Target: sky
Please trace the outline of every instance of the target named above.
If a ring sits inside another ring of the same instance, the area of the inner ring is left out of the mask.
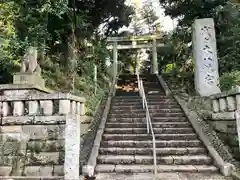
[[[150,1],[152,2],[157,16],[158,16],[162,26],[162,30],[165,31],[169,31],[173,30],[173,27],[175,27],[177,23],[177,21],[175,20],[173,21],[170,17],[165,15],[164,13],[164,9],[160,6],[159,1],[160,0],[126,0],[126,4],[131,4],[137,1],[140,1],[138,2],[143,3],[145,1]]]

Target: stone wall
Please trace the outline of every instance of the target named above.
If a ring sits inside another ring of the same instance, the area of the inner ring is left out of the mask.
[[[29,91],[16,91],[16,93],[11,93],[11,91],[6,91],[1,93],[0,100],[0,154],[0,176],[43,176],[47,177],[56,176],[63,176],[67,174],[73,174],[72,169],[78,177],[79,173],[79,164],[77,168],[78,161],[71,160],[79,156],[80,140],[80,118],[84,113],[84,99],[69,94],[57,93],[51,94],[31,92]],[[69,167],[73,164],[74,168]],[[78,148],[73,148],[78,146]]]
[[[4,174],[0,174],[1,176],[5,175],[26,176],[63,176],[64,154],[64,143],[65,123],[64,116],[55,117],[53,116],[50,123],[41,124],[39,120],[38,123],[31,122],[27,123],[11,122],[11,124],[5,123],[6,118],[2,118],[1,128],[2,146],[1,153],[2,155],[0,165],[0,169],[4,168],[8,170]],[[35,117],[36,120],[44,118],[45,117],[40,117]],[[32,118],[25,117],[25,122]],[[19,166],[14,165],[16,162]]]
[[[188,108],[195,111],[199,116],[205,120],[209,120],[207,119],[211,118],[212,111],[211,100],[209,97],[195,96],[191,96],[187,98],[188,104]]]
[[[229,149],[237,160],[240,161],[239,137],[240,133],[239,135],[237,131],[236,110],[240,108],[240,88],[238,85],[237,87],[227,92],[220,93],[215,95],[211,96],[212,102],[213,112],[211,120],[208,121],[214,128],[218,134],[220,138],[224,141],[226,145],[228,145]]]
[[[194,97],[186,97],[185,100],[188,101],[188,108],[194,111],[206,122],[210,125],[212,129],[214,129],[218,136],[226,146],[230,152],[236,160],[240,161],[240,156],[238,138],[236,121],[235,118],[229,119],[216,118],[212,118],[213,109],[212,108],[212,101],[210,97],[204,97],[196,96]],[[180,97],[183,99],[182,95]]]
[[[240,156],[239,145],[238,140],[237,125],[234,113],[235,113],[236,108],[232,109],[232,111],[228,111],[227,106],[227,99],[226,102],[226,108],[225,110],[220,112],[220,110],[214,113],[213,108],[212,100],[213,98],[218,96],[205,97],[197,96],[192,97],[179,95],[181,98],[188,102],[188,106],[187,107],[191,110],[195,111],[202,119],[210,125],[212,129],[214,129],[218,136],[223,142],[236,160],[240,161]],[[235,108],[236,106],[236,101],[232,101],[235,103]],[[219,94],[223,94],[225,93],[221,93]],[[225,118],[224,116],[225,113]]]
[[[184,110],[185,107],[185,112],[189,119],[192,119],[193,122],[198,124],[204,134],[211,143],[213,148],[217,151],[219,155],[224,161],[232,164],[238,167],[240,163],[236,161],[231,153],[230,149],[231,149],[226,142],[224,142],[222,138],[219,134],[216,128],[211,124],[212,120],[211,121],[212,117],[213,110],[212,112],[211,98],[209,97],[191,96],[193,97],[186,95],[188,94],[179,94],[174,96],[176,97],[176,98]]]

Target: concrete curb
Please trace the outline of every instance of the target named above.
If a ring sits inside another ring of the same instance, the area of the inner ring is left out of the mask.
[[[93,176],[94,174],[95,168],[97,163],[97,159],[99,152],[100,145],[102,138],[103,133],[104,131],[105,125],[110,108],[111,104],[112,97],[115,96],[116,90],[115,85],[117,84],[117,80],[114,82],[113,83],[111,89],[109,93],[108,97],[104,110],[100,124],[98,128],[98,129],[94,142],[92,149],[91,154],[88,161],[88,164],[83,166],[82,171],[83,174],[88,174],[86,175]]]
[[[167,96],[171,95],[172,93],[166,82],[164,80],[161,75],[157,74],[157,77],[164,91]]]

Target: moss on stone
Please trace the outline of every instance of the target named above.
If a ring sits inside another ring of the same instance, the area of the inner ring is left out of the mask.
[[[27,151],[31,153],[40,153],[42,150],[42,148],[39,143],[33,142],[32,143],[28,143]]]
[[[61,164],[59,165],[64,164],[65,154],[65,153],[66,152],[62,151],[60,152],[59,153],[59,159],[58,164]]]

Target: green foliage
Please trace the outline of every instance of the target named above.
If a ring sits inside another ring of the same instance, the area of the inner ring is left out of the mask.
[[[233,72],[223,74],[220,78],[220,87],[222,91],[226,91],[231,89],[233,87],[237,85],[239,85],[240,87],[240,71],[231,71]]]
[[[171,73],[174,69],[175,64],[168,64],[165,66],[166,67],[162,69],[163,73]]]
[[[0,37],[0,55],[1,53],[0,60],[0,83],[6,83],[12,80],[12,75],[14,71],[15,73],[19,64],[19,58],[18,58],[12,54],[11,49],[11,41],[13,38],[15,34],[15,30],[13,22],[13,5],[10,3],[1,3],[0,6],[0,32],[1,30]]]
[[[154,7],[152,2],[151,1],[147,1],[145,2],[144,3],[143,8],[141,13],[144,21],[145,23],[148,27],[149,34],[150,33],[154,33],[159,32],[160,24],[156,21],[159,19],[156,15],[156,13],[154,9],[152,8]]]
[[[240,14],[239,7],[231,3],[229,3],[221,9],[218,13],[217,20],[217,26],[216,24],[217,30],[217,38],[218,54],[220,58],[219,60],[219,64],[220,72],[221,74],[230,72],[235,70],[239,70],[240,68],[240,34]]]
[[[159,33],[160,29],[160,25],[158,21],[158,18],[154,9],[153,3],[149,1],[145,1],[147,2],[143,2],[143,8],[141,9],[136,9],[136,14],[134,14],[132,19],[132,23],[130,27],[133,31],[134,32],[123,32],[118,35],[121,36],[140,36],[146,34],[152,34]],[[140,57],[142,52],[138,49],[126,49],[124,50],[119,52],[118,60],[120,61],[123,66],[123,73],[129,74],[135,74],[137,65],[137,62],[140,62],[139,64],[143,63],[139,61],[142,60],[138,57]],[[147,70],[147,66],[149,66],[148,62],[144,62],[145,64],[143,65],[145,69],[143,70]],[[151,55],[150,51],[148,55]]]
[[[94,55],[92,49],[92,52],[86,51],[94,56],[88,57],[86,53],[80,54],[77,60],[76,65],[75,84],[74,82],[75,89],[73,93],[80,96],[85,97],[86,101],[87,112],[90,116],[94,111],[95,107],[98,102],[108,90],[108,84],[110,80],[109,74],[107,72],[107,67],[105,64],[105,60],[109,53],[107,52],[103,42],[98,41],[93,43],[94,47]],[[65,92],[72,91],[72,76],[71,71],[67,72],[65,66],[59,61],[60,57],[52,56],[50,58],[44,61],[41,65],[43,69],[43,75],[48,87],[57,91],[61,91]],[[94,64],[97,65],[97,76],[98,80],[97,85],[97,95],[94,94],[95,89],[94,74]]]
[[[194,74],[191,72],[181,72],[175,69],[172,72],[168,73],[163,73],[162,76],[167,80],[168,84],[172,90],[173,92],[178,93],[188,93],[190,95],[195,95],[194,90],[193,92],[194,86]]]
[[[208,1],[195,0],[189,1],[169,0],[159,0],[159,1],[164,8],[165,10],[165,14],[170,16],[174,18],[179,18],[179,22],[180,26],[191,26],[195,19],[199,18],[214,17],[214,16],[218,7],[226,5],[226,4],[228,0]]]
[[[24,54],[27,46],[36,46],[39,51],[39,55],[38,59],[42,69],[42,74],[48,87],[54,90],[61,91],[70,91],[75,94],[86,97],[86,103],[90,113],[94,110],[94,107],[101,97],[106,93],[110,79],[105,61],[109,54],[103,39],[107,36],[117,32],[119,28],[125,25],[127,26],[131,20],[132,8],[125,5],[125,0],[87,0],[75,1],[55,0],[6,0],[1,2],[0,7],[0,29],[2,33],[0,35],[0,83],[11,83],[13,73],[18,71],[20,59]],[[94,63],[97,67],[98,74],[97,91],[97,95],[94,94],[95,86],[93,71]],[[92,49],[87,47],[86,42],[90,42],[94,45]],[[104,27],[99,33],[99,27],[102,23]],[[99,35],[104,33],[104,37]],[[88,54],[92,54],[91,58]]]
[[[216,34],[219,62],[220,75],[227,73],[231,73],[231,71],[238,70],[240,69],[240,35],[239,37],[240,31],[240,15],[239,6],[227,0],[211,1],[190,1],[168,0],[159,0],[165,9],[165,13],[171,17],[179,19],[179,23],[177,28],[171,33],[166,36],[165,42],[168,48],[167,53],[159,51],[159,59],[164,59],[159,62],[161,64],[160,69],[164,69],[168,63],[175,64],[176,71],[182,72],[193,73],[192,47],[191,42],[191,26],[195,19],[202,18],[214,18],[215,23]],[[182,84],[187,87],[188,82]],[[193,82],[193,80],[188,79],[187,81]],[[194,78],[193,74],[190,78]]]

